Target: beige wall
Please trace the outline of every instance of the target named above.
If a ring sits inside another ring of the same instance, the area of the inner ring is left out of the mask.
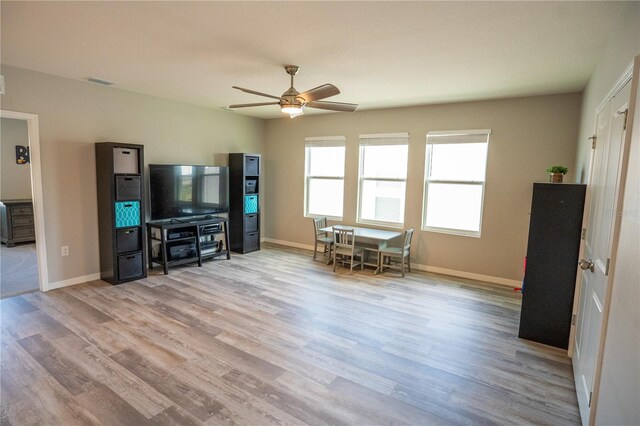
[[[1,167],[0,186],[0,197],[5,200],[14,199],[31,199],[31,187],[30,164],[16,164],[15,149],[16,145],[29,146],[28,131],[26,121],[6,118],[1,118],[0,127],[0,143],[1,147],[0,158]]]
[[[39,118],[44,200],[45,225],[50,283],[99,272],[96,188],[94,142],[111,141],[145,144],[145,163],[175,163],[226,164],[226,152],[263,152],[264,121],[223,111],[204,108],[100,86],[2,65],[2,73],[5,77],[6,94],[2,96],[2,109],[38,114]],[[70,245],[70,257],[61,257],[59,248],[64,245]]]
[[[575,160],[575,141],[577,137],[581,95],[576,93],[559,95],[369,111],[268,120],[266,127],[266,159],[268,197],[266,201],[266,238],[308,245],[313,244],[312,220],[303,217],[304,173],[304,137],[342,135],[347,137],[344,212],[344,223],[354,224],[356,220],[358,157],[358,134],[409,131],[410,137],[405,226],[417,228],[412,249],[412,263],[514,280],[522,279],[522,261],[526,251],[532,183],[547,180],[546,168],[553,164],[573,165]],[[491,128],[482,237],[476,238],[421,231],[422,202],[426,132],[432,130],[484,129]]]
[[[575,167],[575,174],[576,182],[587,183],[589,165],[591,150],[591,142],[587,139],[594,134],[595,126],[596,109],[604,99],[619,77],[632,62],[634,57],[640,54],[640,2],[627,2],[617,22],[611,30],[611,35],[603,55],[590,79],[584,91],[581,116],[580,130]]]

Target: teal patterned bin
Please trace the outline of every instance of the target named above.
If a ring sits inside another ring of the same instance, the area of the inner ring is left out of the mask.
[[[245,195],[244,209],[244,213],[247,214],[257,213],[258,211],[258,196],[256,195],[247,195],[246,197]]]
[[[115,202],[115,216],[116,228],[131,227],[140,225],[140,201],[127,201],[125,202]]]

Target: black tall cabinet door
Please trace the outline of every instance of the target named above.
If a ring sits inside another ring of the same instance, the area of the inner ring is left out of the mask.
[[[527,252],[527,261],[524,282],[519,333],[518,337],[565,349],[568,348],[574,294],[577,269],[586,186],[581,184],[568,184],[534,183]]]

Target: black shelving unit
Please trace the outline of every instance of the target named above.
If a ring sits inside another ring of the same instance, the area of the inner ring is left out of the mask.
[[[534,183],[533,191],[525,276],[523,284],[523,294],[519,332],[519,337],[564,349],[568,348],[571,320],[580,243],[586,186],[581,184]]]
[[[197,262],[200,267],[203,261],[223,257],[230,260],[228,229],[228,219],[215,217],[214,218],[174,219],[147,222],[148,248],[148,260],[149,268],[152,269],[154,263],[161,265],[165,275],[170,267]]]
[[[100,257],[101,279],[115,285],[147,277],[147,271],[145,262],[144,195],[143,185],[144,179],[144,145],[107,142],[95,144],[96,159]]]
[[[229,214],[230,234],[230,246],[232,251],[240,253],[247,253],[260,250],[260,182],[261,160],[261,154],[232,153],[229,156],[230,188],[230,210]]]

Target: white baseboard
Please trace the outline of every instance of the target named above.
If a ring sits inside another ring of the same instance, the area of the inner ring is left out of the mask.
[[[100,280],[100,273],[94,273],[96,274],[85,275],[51,283],[46,287],[49,287],[43,290],[46,291],[62,288],[91,281]]]
[[[461,278],[469,279],[512,287],[512,288],[521,287],[522,283],[521,281],[498,277],[491,276],[469,272],[449,269],[426,265],[412,263],[411,267],[418,270]]]
[[[516,288],[517,287],[521,287],[522,283],[521,281],[498,277],[491,276],[469,272],[449,269],[426,265],[412,263],[412,268],[422,271],[462,278],[474,280]],[[309,245],[287,241],[268,238],[263,238],[262,241],[266,242],[300,249],[313,250],[313,245]]]
[[[298,243],[288,241],[272,239],[270,238],[263,238],[262,241],[264,242],[276,244],[290,247],[308,250],[313,251],[314,247],[313,245],[309,245]]]

